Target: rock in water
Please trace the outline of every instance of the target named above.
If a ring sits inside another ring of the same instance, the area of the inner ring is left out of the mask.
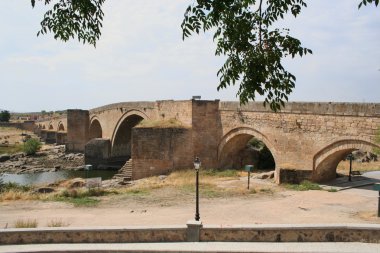
[[[2,154],[4,155],[0,155],[0,162],[3,162],[7,161],[11,158],[10,155],[6,154]]]

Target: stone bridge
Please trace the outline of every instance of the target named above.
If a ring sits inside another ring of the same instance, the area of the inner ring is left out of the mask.
[[[68,110],[66,125],[62,123],[67,135],[66,146],[68,151],[85,152],[87,162],[95,165],[116,163],[120,166],[132,157],[132,178],[136,179],[152,175],[157,175],[179,169],[193,167],[194,156],[200,156],[203,168],[240,168],[244,164],[242,153],[248,142],[254,137],[264,142],[272,154],[275,164],[275,177],[277,182],[298,182],[304,179],[308,179],[319,182],[335,178],[337,164],[355,149],[370,151],[378,145],[374,142],[376,133],[380,126],[380,104],[340,103],[287,103],[285,108],[279,113],[274,113],[257,101],[242,106],[237,102],[207,101],[199,100],[118,103],[89,110]],[[44,131],[59,129],[59,122],[41,126]],[[174,120],[175,124],[165,124]],[[139,124],[143,120],[149,124]]]
[[[65,117],[55,117],[57,118],[53,118],[46,120],[40,120],[35,122],[35,126],[34,131],[37,134],[47,143],[51,143],[64,144],[66,143],[67,129],[67,118]]]

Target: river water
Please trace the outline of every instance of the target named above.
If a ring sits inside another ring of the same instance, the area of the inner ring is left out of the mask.
[[[54,183],[54,182],[67,179],[78,178],[78,177],[83,178],[88,178],[101,177],[102,180],[111,179],[113,175],[117,173],[117,170],[100,170],[80,171],[62,170],[64,171],[50,172],[31,173],[23,174],[0,174],[0,178],[5,182],[3,183],[11,182],[16,183],[22,185],[38,185]]]

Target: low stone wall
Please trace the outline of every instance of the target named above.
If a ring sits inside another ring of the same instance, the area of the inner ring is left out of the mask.
[[[35,122],[33,121],[26,121],[22,122],[0,122],[0,127],[12,127],[33,132],[35,127]]]
[[[166,227],[146,228],[98,228],[80,229],[58,228],[32,229],[0,229],[0,245],[21,244],[61,243],[111,243],[146,242],[182,242],[186,241],[186,226],[179,226],[167,228]]]
[[[108,228],[89,228],[85,229],[77,228],[14,229],[0,229],[0,245],[25,244],[58,243],[129,243],[158,242],[184,242],[188,241],[219,242],[351,242],[374,243],[380,243],[380,224],[336,225],[261,225],[232,227],[210,226],[201,227],[202,225],[188,223],[188,227],[182,226],[162,227]]]
[[[306,170],[288,169],[278,168],[276,171],[277,174],[276,179],[276,183],[281,183],[300,184],[302,181],[307,180],[312,181],[312,172],[314,172],[310,170]]]
[[[277,225],[273,226],[263,225],[264,226],[248,227],[232,227],[228,228],[214,227],[205,227],[200,230],[200,241],[237,242],[355,242],[376,243],[380,243],[380,225],[358,225],[344,226],[300,225]]]
[[[285,107],[281,109],[281,113],[304,114],[320,115],[351,116],[359,116],[380,117],[380,103],[359,103],[337,102],[288,102],[290,103],[285,103]],[[262,102],[250,102],[241,106],[239,102],[231,101],[220,101],[220,110],[231,110],[235,111],[238,110],[256,112],[268,112],[273,113],[269,106],[264,107]]]

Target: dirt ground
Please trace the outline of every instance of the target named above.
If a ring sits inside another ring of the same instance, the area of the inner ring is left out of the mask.
[[[32,136],[35,137],[35,135],[31,132],[23,130],[17,128],[9,127],[0,127],[0,143],[6,143],[13,144],[22,143],[23,141],[24,136],[21,135],[23,134],[27,134]]]
[[[212,198],[200,197],[200,213],[202,224],[228,226],[246,224],[285,224],[289,223],[298,224],[367,223],[380,223],[380,218],[377,218],[378,193],[371,190],[372,186],[365,188],[347,190],[336,192],[331,192],[319,190],[305,191],[294,191],[275,185],[269,181],[253,180],[252,185],[259,184],[264,184],[267,190],[253,194],[248,194],[244,196],[220,196]],[[70,227],[119,226],[183,225],[188,221],[194,219],[195,203],[193,193],[186,193],[170,188],[160,188],[148,194],[124,195],[112,195],[101,197],[101,203],[96,207],[78,208],[69,203],[44,201],[10,201],[0,202],[0,228],[11,227],[18,219],[36,219],[39,227],[44,227],[53,220],[58,220]],[[237,179],[226,182],[224,187],[246,187],[246,178]]]

